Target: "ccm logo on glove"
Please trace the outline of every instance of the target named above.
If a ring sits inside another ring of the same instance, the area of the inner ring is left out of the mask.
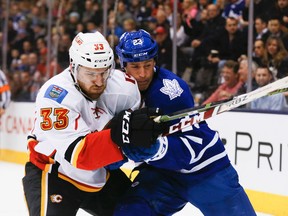
[[[143,108],[136,111],[125,110],[121,112],[110,121],[111,133],[111,138],[117,145],[121,147],[124,145],[129,145],[140,146],[148,148],[155,143],[157,138],[163,131],[163,125],[159,123],[154,122],[153,118],[151,117],[160,115],[159,109],[155,108]]]
[[[131,114],[131,112],[126,110],[124,112],[123,119],[122,124],[123,122],[122,129],[122,135],[123,143],[126,144],[130,143],[129,134],[129,125]]]

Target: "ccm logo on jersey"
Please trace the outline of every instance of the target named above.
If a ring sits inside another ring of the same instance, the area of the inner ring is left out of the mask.
[[[123,144],[124,143],[130,143],[129,136],[129,123],[131,115],[131,112],[127,111],[125,111],[125,114],[123,116],[122,133]]]

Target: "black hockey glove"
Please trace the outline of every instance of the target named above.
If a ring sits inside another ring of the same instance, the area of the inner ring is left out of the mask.
[[[143,147],[149,147],[154,144],[158,136],[162,133],[164,129],[164,125],[159,123],[154,122],[152,116],[159,116],[160,114],[159,109],[153,108],[144,108],[137,110],[133,111],[125,110],[121,112],[111,120],[110,126],[111,128],[111,138],[117,145],[121,147],[125,145],[133,145]]]

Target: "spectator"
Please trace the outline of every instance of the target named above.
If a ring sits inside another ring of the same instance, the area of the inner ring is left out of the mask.
[[[39,73],[38,71],[34,73],[32,77],[32,82],[30,90],[30,100],[33,102],[37,101],[36,100],[37,95],[41,87],[44,83],[44,81],[43,76],[42,78],[40,71]]]
[[[191,22],[190,26],[187,26],[183,21],[181,24],[184,28],[185,33],[189,36],[189,40],[187,44],[187,49],[188,49],[192,50],[189,52],[192,58],[193,54],[193,52],[195,48],[192,42],[193,41],[198,39],[203,32],[204,29],[207,23],[208,17],[208,13],[207,9],[202,9],[199,15],[199,20],[193,19]]]
[[[216,85],[215,81],[219,77],[215,73],[215,68],[213,64],[208,64],[207,58],[212,48],[209,42],[220,30],[224,28],[225,19],[221,16],[224,7],[236,0],[183,0],[178,2],[178,7],[181,14],[189,14],[189,6],[193,1],[198,3],[196,17],[192,19],[189,24],[191,28],[184,25],[185,29],[185,33],[189,35],[190,41],[185,45],[181,39],[176,41],[182,44],[181,52],[177,52],[177,74],[188,77],[184,80],[192,84],[190,86],[193,90],[206,91],[211,91]],[[32,42],[32,49],[24,52],[37,52],[38,56],[38,67],[43,76],[49,77],[57,73],[50,69],[49,76],[46,72],[47,61],[47,44],[45,49],[37,50],[36,45],[36,41],[44,39],[44,43],[48,42],[47,39],[47,28],[48,6],[47,1],[38,0],[36,1],[25,1],[25,7],[20,7],[23,2],[15,1],[10,4],[10,8],[3,8],[3,16],[8,10],[10,16],[8,22],[8,40],[7,73],[13,77],[12,74],[18,71],[19,56],[14,58],[12,63],[11,51],[16,48],[21,55],[27,40]],[[55,44],[52,40],[50,67],[54,67],[58,70],[57,62],[59,62],[61,68],[65,68],[67,64],[67,59],[61,58],[60,50],[62,45],[66,46],[64,34],[75,35],[80,32],[87,32],[86,27],[88,21],[93,20],[98,28],[92,27],[92,29],[102,31],[103,15],[101,1],[89,0],[82,1],[76,0],[67,0],[60,13],[62,16],[57,18],[59,7],[59,1],[52,3],[52,10],[53,15],[52,26],[52,32],[53,40],[55,34],[60,37],[59,44],[58,59],[53,58],[58,50],[53,49]],[[159,0],[155,1],[149,0],[144,1],[134,0],[128,1],[120,0],[120,6],[127,2],[127,6],[124,10],[132,15],[131,18],[135,20],[137,28],[141,26],[152,34],[158,26],[165,26],[169,36],[172,36],[169,30],[172,22],[171,16],[173,1],[169,1]],[[264,21],[271,17],[273,22],[284,14],[286,10],[286,0],[256,0],[254,4],[255,29],[257,29],[259,16]],[[107,32],[107,36],[114,35],[109,38],[117,44],[117,41],[124,31],[121,27],[110,24],[110,17]],[[109,16],[114,13],[114,1],[108,1],[108,8]],[[243,13],[244,20],[247,21],[248,13],[249,0],[247,0],[245,9]],[[269,34],[274,31],[276,35],[281,37],[285,47],[288,43],[287,39],[283,40],[282,34],[277,34],[278,30],[273,30],[273,24],[271,27],[272,31]],[[283,20],[280,18],[280,25],[274,29],[283,29]],[[275,15],[274,4],[277,2],[279,13]],[[259,32],[266,24],[259,21]],[[267,38],[266,34],[259,33],[257,37]],[[35,71],[35,66],[30,70],[31,76]],[[245,35],[245,41],[247,37],[247,32],[243,32]],[[199,82],[201,76],[208,79],[203,79]],[[56,23],[61,24],[56,29]],[[181,56],[184,49],[184,58]],[[0,62],[3,60],[0,53]],[[2,33],[0,31],[0,42]],[[73,30],[69,27],[73,25]],[[64,54],[68,51],[64,49]],[[252,59],[256,61],[258,57]],[[200,83],[203,87],[198,87]],[[286,34],[282,31],[285,38]],[[117,11],[121,13],[121,9]],[[184,6],[187,10],[181,7]],[[115,22],[115,17],[112,23]],[[16,85],[13,85],[17,90]],[[2,43],[0,47],[3,48]]]
[[[183,0],[182,7],[182,18],[183,22],[185,22],[190,28],[191,22],[194,18],[195,19],[198,12],[198,6],[196,0]]]
[[[214,4],[223,12],[224,9],[226,5],[228,0],[212,0],[213,5]]]
[[[282,23],[284,28],[287,29],[284,31],[287,31],[288,29],[288,0],[274,0],[276,1],[275,6],[275,7],[274,11],[273,11],[275,15],[278,15]]]
[[[93,3],[95,2],[91,0],[85,0],[85,10],[83,11],[82,18],[82,23],[85,23],[89,21],[89,20],[93,20],[94,17],[95,19],[95,10],[94,8],[95,6],[98,7],[94,4],[98,4],[97,2]],[[103,18],[101,17],[103,16],[100,16],[96,18],[100,19]]]
[[[217,5],[213,4],[209,4],[207,7],[208,16],[207,21],[201,32],[198,37],[191,41],[191,45],[194,49],[194,52],[192,60],[192,64],[193,70],[196,70],[203,66],[203,65],[200,64],[203,62],[203,58],[206,59],[211,49],[210,50],[207,41],[208,41],[212,38],[219,32],[223,30],[225,25],[225,19],[221,16],[219,7]]]
[[[253,5],[254,11],[254,17],[256,17],[260,16],[267,20],[268,20],[271,15],[271,9],[274,8],[275,2],[275,0],[256,0],[258,1],[253,1],[254,3],[254,7]],[[248,7],[251,0],[245,0],[247,1],[247,2]],[[247,17],[248,15],[248,9],[250,8],[247,8]]]
[[[168,34],[169,38],[170,36],[170,24],[167,18],[167,16],[164,10],[165,9],[158,9],[156,15],[157,22],[157,26],[161,26],[165,28],[165,30]]]
[[[232,17],[230,17],[226,19],[225,29],[221,31],[219,31],[217,35],[214,36],[216,37],[211,38],[210,44],[211,44],[210,54],[208,56],[208,61],[214,64],[218,64],[218,68],[221,69],[224,60],[225,61],[230,59],[236,61],[237,61],[240,56],[247,53],[247,40],[244,36],[242,32],[238,29],[238,20]],[[219,54],[218,56],[214,57],[211,54],[211,50],[217,50]]]
[[[96,25],[96,21],[95,23],[94,20],[90,20],[86,22],[86,32],[90,33],[94,33],[98,31],[101,31],[99,26]]]
[[[265,42],[268,37],[269,34],[267,26],[267,21],[263,18],[259,16],[260,17],[256,17],[254,22],[255,28],[254,40],[257,39],[261,39]]]
[[[238,91],[237,95],[238,95],[242,94],[247,93],[248,81],[248,62],[249,64],[247,57],[246,59],[242,59],[239,63],[239,71],[238,69],[239,79],[244,83]],[[255,90],[258,86],[255,80],[255,72],[258,66],[254,61],[252,61],[251,66],[251,85],[252,89],[250,90]]]
[[[173,26],[173,10],[171,6],[171,4],[167,3],[163,5],[163,10],[165,11],[167,19],[169,23],[170,27]]]
[[[282,30],[282,26],[281,21],[279,17],[280,16],[273,16],[268,20],[268,24],[269,36],[274,36],[279,37],[282,41],[284,45],[286,50],[288,50],[288,33],[287,33]]]
[[[10,72],[13,73],[17,71],[18,71],[19,68],[18,67],[20,63],[20,53],[18,49],[11,49],[11,62],[9,68]]]
[[[108,35],[116,35],[119,39],[124,32],[123,29],[120,25],[119,26],[115,19],[115,17],[113,13],[112,12],[108,20]]]
[[[60,41],[58,43],[58,51],[57,58],[59,65],[61,68],[65,68],[69,66],[69,61],[70,61],[68,57],[69,51],[69,49],[71,45],[72,39],[71,39],[69,34],[65,33],[60,36]]]
[[[29,72],[30,71],[24,71],[20,72],[20,88],[16,95],[14,95],[14,101],[23,102],[31,102],[31,91],[32,81],[33,83],[32,78]]]
[[[125,20],[129,18],[130,18],[134,19],[133,15],[129,11],[126,6],[124,1],[122,0],[120,0],[118,3],[117,10],[116,19],[115,19],[117,23],[120,27],[124,27],[122,26],[124,21]]]
[[[42,8],[38,5],[31,4],[31,9],[29,14],[27,14],[27,16],[30,22],[31,26],[41,25],[39,26],[44,27],[46,25],[47,21],[47,13],[41,9]]]
[[[29,55],[27,54],[21,54],[20,56],[20,60],[18,66],[18,70],[23,71],[25,70],[26,71],[30,70],[29,69]]]
[[[257,39],[254,41],[253,54],[253,61],[259,65],[263,65],[264,60],[265,48],[265,42],[261,39]]]
[[[189,38],[189,36],[185,33],[184,26],[182,24],[181,14],[177,13],[176,34],[176,43],[177,47],[181,48],[188,44],[187,43]],[[170,28],[170,37],[172,41],[173,39],[174,33],[174,29],[172,25]]]
[[[265,96],[261,98],[255,100],[251,102],[251,109],[268,110],[281,110],[284,108],[286,101],[285,97],[283,93],[273,95],[269,96]],[[273,76],[271,71],[266,67],[258,67],[256,70],[255,75],[255,79],[259,87],[262,87],[272,82],[273,82]]]
[[[52,22],[54,23],[58,22],[58,19],[60,23],[61,22],[64,20],[66,9],[67,5],[65,5],[66,7],[60,7],[61,1],[52,1],[52,8],[51,12],[52,18]],[[49,7],[48,3],[47,6]],[[62,3],[64,3],[63,1]]]
[[[274,79],[275,80],[279,78],[282,78],[288,75],[288,53],[284,46],[282,41],[280,37],[275,36],[271,36],[267,39],[265,47],[266,50],[264,56],[264,64],[268,66],[270,71],[271,71]]]
[[[237,94],[238,90],[240,89],[243,84],[243,83],[239,78],[239,76],[238,71],[239,67],[238,63],[232,60],[227,60],[229,61],[226,61],[221,71],[221,76],[223,76],[224,82],[206,99],[203,103],[203,104],[207,104],[208,103],[222,100],[230,98]]]
[[[86,32],[87,30],[86,29],[86,25],[85,27],[84,23],[78,23],[76,27],[76,33],[78,34],[80,32]]]
[[[153,0],[146,0],[141,7],[141,8],[140,12],[137,18],[138,21],[142,21],[146,19],[152,15],[152,13],[154,5],[155,5]],[[141,2],[143,2],[142,0]]]
[[[14,29],[13,24],[12,18],[11,17],[8,21],[8,36],[7,38],[8,42],[13,49],[15,46],[15,42],[17,35],[17,31]]]
[[[22,53],[29,55],[33,50],[33,48],[32,43],[28,40],[27,40],[23,42],[22,47]]]
[[[216,86],[220,83],[218,81],[219,74],[222,70],[223,64],[228,60],[232,60],[237,61],[240,56],[247,53],[247,41],[244,36],[242,32],[238,28],[238,21],[234,18],[228,17],[226,21],[225,29],[219,31],[213,36],[209,38],[211,40],[206,39],[206,49],[209,49],[209,53],[206,59],[202,59],[201,67],[196,73],[196,78],[195,83],[197,88],[204,89],[209,89],[209,86]]]
[[[40,38],[42,38],[46,36],[47,35],[45,27],[46,26],[42,23],[37,23],[33,24],[31,28],[32,28],[33,34],[33,41],[37,41]]]
[[[142,23],[144,29],[152,35],[153,35],[153,34],[155,31],[157,27],[157,19],[155,17],[151,16],[150,16],[146,18]]]
[[[135,20],[131,18],[127,18],[129,19],[125,19],[123,23],[123,30],[129,32],[138,30],[137,29],[137,25]]]
[[[38,57],[36,53],[37,52],[31,52],[28,56],[28,68],[30,69],[28,69],[31,76],[33,76],[37,70],[38,61]]]
[[[209,0],[199,0],[198,3],[198,12],[196,16],[196,20],[199,21],[201,18],[201,13],[203,10],[207,10],[207,6],[212,2]]]
[[[155,34],[155,39],[158,45],[159,54],[158,57],[157,62],[159,66],[164,67],[171,70],[172,68],[172,54],[171,56],[172,50],[172,41],[166,29],[162,26],[158,26],[156,29]]]
[[[131,0],[130,3],[130,5],[129,10],[135,19],[141,21],[143,19],[142,14],[142,1],[138,0]],[[146,2],[145,0],[144,2]]]
[[[77,26],[77,25],[80,21],[80,14],[78,12],[74,11],[69,14],[69,19],[66,21],[65,28],[68,34],[70,34],[70,38],[74,38],[76,34]]]
[[[2,70],[0,70],[0,118],[5,112],[10,103],[11,97],[10,85],[9,87],[8,81],[6,76]]]

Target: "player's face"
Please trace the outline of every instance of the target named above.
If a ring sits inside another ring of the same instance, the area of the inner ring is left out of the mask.
[[[154,69],[155,63],[154,59],[150,59],[150,60],[139,62],[128,62],[125,69],[128,74],[134,77],[137,81],[139,90],[141,91],[145,91],[149,86],[153,78],[154,73]]]
[[[82,66],[80,66],[78,70],[77,77],[77,81],[82,91],[88,96],[92,99],[97,99],[103,92],[106,86],[106,81],[109,75],[109,69],[107,68],[100,68],[94,69],[96,68],[90,68]]]

